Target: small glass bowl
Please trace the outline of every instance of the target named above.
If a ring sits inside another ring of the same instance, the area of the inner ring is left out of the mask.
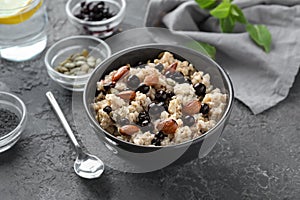
[[[111,50],[107,43],[102,40],[92,36],[72,36],[61,40],[52,45],[48,50],[45,56],[44,61],[50,78],[66,89],[79,92],[83,90],[86,83],[89,78],[90,74],[78,75],[77,76],[67,75],[58,72],[53,69],[70,56],[70,55],[81,52],[85,49],[89,51],[89,55],[90,55],[96,58],[100,58],[102,61],[111,56]]]
[[[26,106],[20,98],[10,93],[0,91],[0,109],[5,109],[10,111],[16,114],[18,117],[20,121],[17,127],[10,132],[2,136],[0,136],[0,153],[5,151],[11,148],[19,139],[22,133],[26,126],[27,116]]]
[[[81,2],[83,2],[83,0],[69,0],[66,5],[66,11],[68,18],[70,21],[72,23],[76,26],[82,29],[89,34],[92,35],[102,38],[108,37],[108,36],[112,35],[115,30],[116,27],[121,23],[125,16],[126,1],[124,0],[93,0],[88,2],[99,2],[101,1],[105,3],[109,8],[111,12],[115,13],[115,16],[111,17],[111,18],[99,21],[88,21],[80,19],[74,16],[79,12],[81,6]]]

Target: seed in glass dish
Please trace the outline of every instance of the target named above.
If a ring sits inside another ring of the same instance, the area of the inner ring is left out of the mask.
[[[82,52],[73,54],[68,57],[57,66],[54,69],[58,72],[67,75],[75,76],[80,75],[84,75],[92,72],[95,67],[101,62],[101,59],[99,58],[96,59],[96,58],[88,54],[90,53],[85,49]]]
[[[20,120],[16,114],[6,109],[4,109],[0,108],[0,137],[5,135],[10,132],[17,127],[20,121]]]
[[[104,1],[99,1],[101,2],[95,1],[90,1],[92,2],[85,1],[80,3],[80,12],[74,15],[76,17],[82,20],[89,21],[100,21],[111,18],[111,17],[115,16],[115,14],[111,12],[109,7],[106,5]]]

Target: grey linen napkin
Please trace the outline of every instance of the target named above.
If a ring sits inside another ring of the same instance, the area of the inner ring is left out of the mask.
[[[300,0],[236,0],[235,3],[241,7],[245,15],[250,22],[254,24],[263,24],[268,27],[272,35],[273,40],[271,52],[267,54],[252,42],[248,34],[242,26],[237,26],[234,32],[229,34],[219,32],[218,21],[208,15],[207,11],[199,9],[198,5],[193,1],[185,0],[151,0],[149,4],[145,19],[145,23],[146,27],[164,26],[177,33],[182,33],[198,41],[206,42],[216,47],[217,49],[216,61],[228,71],[233,82],[235,93],[235,97],[249,107],[254,114],[260,113],[274,106],[281,101],[286,98],[291,87],[298,72],[300,63]]]

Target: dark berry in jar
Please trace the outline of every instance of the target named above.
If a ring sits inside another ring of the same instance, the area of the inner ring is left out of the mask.
[[[145,84],[141,84],[136,90],[136,93],[138,91],[144,94],[147,94],[149,92],[150,88],[150,87]]]
[[[185,81],[184,75],[180,72],[176,71],[177,72],[174,72],[173,76],[173,80],[179,83],[184,83]]]
[[[159,117],[161,113],[161,112],[165,111],[164,104],[165,103],[161,102],[159,103],[152,103],[148,105],[148,113],[153,117]]]
[[[122,126],[130,124],[130,121],[126,118],[122,118],[119,122],[120,125]]]
[[[103,109],[103,111],[107,113],[108,115],[112,110],[113,109],[109,106],[105,106]]]
[[[206,86],[204,84],[200,83],[196,83],[193,87],[195,90],[196,95],[204,97],[206,93]]]
[[[143,127],[147,126],[150,122],[147,120],[145,120],[141,122],[141,126]]]
[[[195,121],[194,117],[190,115],[188,115],[183,118],[183,123],[188,126],[190,126],[194,125]]]
[[[105,84],[104,83],[103,87],[105,91],[107,91],[112,88],[115,87],[115,83],[114,82],[110,82]]]
[[[159,71],[161,72],[164,68],[163,64],[160,63],[156,65],[155,68]]]
[[[201,105],[200,112],[201,113],[204,115],[207,115],[208,114],[210,109],[208,104],[205,103]]]
[[[157,138],[153,138],[151,142],[151,144],[155,145],[156,146],[161,146],[161,141]]]
[[[132,75],[128,77],[128,79],[127,84],[128,88],[132,89],[136,89],[138,87],[140,83],[140,79],[135,75]]]
[[[161,131],[159,131],[156,135],[157,138],[161,140],[162,140],[167,136]]]
[[[161,90],[157,91],[155,95],[155,99],[160,102],[164,102],[167,98],[167,95],[165,91]]]

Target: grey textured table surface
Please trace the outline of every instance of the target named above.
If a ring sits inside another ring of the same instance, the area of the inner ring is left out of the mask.
[[[21,63],[14,63],[0,60],[0,88],[15,93],[23,99],[28,107],[29,119],[27,128],[19,142],[10,150],[0,155],[0,200],[69,199],[203,199],[300,199],[300,138],[299,134],[300,126],[300,75],[298,75],[287,99],[275,107],[259,115],[255,116],[242,104],[236,101],[229,123],[222,136],[213,150],[207,157],[193,161],[184,165],[165,169],[145,174],[134,174],[121,172],[107,167],[104,174],[101,178],[94,180],[85,180],[76,176],[72,169],[75,154],[71,144],[45,97],[45,92],[51,90],[57,98],[73,127],[74,127],[71,108],[72,93],[61,88],[48,77],[43,61],[43,54],[34,60]],[[65,1],[47,1],[50,26],[48,33],[48,47],[56,41],[70,35],[76,35],[77,31],[67,20],[64,10]],[[142,26],[147,0],[128,0],[128,9],[126,17],[121,27],[127,29]],[[102,155],[97,146],[97,140],[92,133],[84,134],[76,134],[82,143],[93,153],[101,157]]]

